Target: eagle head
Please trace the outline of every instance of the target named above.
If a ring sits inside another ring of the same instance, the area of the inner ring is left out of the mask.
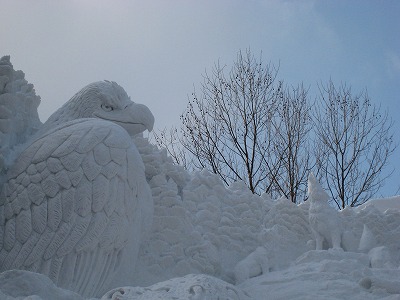
[[[108,81],[100,81],[89,84],[83,88],[49,118],[44,125],[47,128],[72,120],[82,118],[98,118],[113,122],[121,126],[132,136],[147,130],[152,131],[154,123],[154,117],[149,108],[142,104],[138,104],[132,101],[123,88],[114,82]]]

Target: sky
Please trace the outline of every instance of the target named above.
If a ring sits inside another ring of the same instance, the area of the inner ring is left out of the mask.
[[[257,56],[261,51],[264,62],[279,65],[279,78],[291,85],[302,83],[309,88],[312,98],[317,94],[317,83],[325,83],[332,79],[335,84],[345,83],[351,86],[354,94],[366,88],[372,101],[386,110],[394,121],[395,140],[400,144],[400,104],[400,2],[396,0],[375,1],[369,0],[207,0],[141,0],[59,0],[0,0],[0,55],[10,55],[14,68],[25,71],[27,81],[35,85],[36,92],[42,100],[38,111],[42,122],[86,84],[103,79],[115,81],[125,88],[133,101],[147,105],[152,111],[156,119],[155,130],[179,125],[179,116],[185,110],[188,98],[195,86],[199,87],[204,73],[218,61],[229,66],[233,63],[239,50],[249,49]],[[386,190],[386,194],[394,193],[400,185],[400,160],[399,147],[391,158],[391,164],[396,170]]]

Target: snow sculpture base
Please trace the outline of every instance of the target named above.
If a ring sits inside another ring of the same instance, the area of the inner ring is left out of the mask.
[[[214,277],[202,274],[190,274],[183,277],[171,279],[167,281],[161,282],[145,288],[139,287],[123,287],[112,290],[105,294],[100,300],[146,300],[151,299],[176,300],[199,299],[216,300],[220,299],[241,300],[250,299],[240,289],[232,285]]]
[[[60,300],[85,300],[81,296],[73,292],[56,287],[50,279],[44,275],[32,272],[20,270],[9,270],[11,271],[6,271],[0,274],[0,299],[28,299],[37,300],[35,299],[51,300],[55,299]]]

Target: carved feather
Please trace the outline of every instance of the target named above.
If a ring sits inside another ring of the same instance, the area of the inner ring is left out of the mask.
[[[31,214],[31,210],[21,210],[16,217],[15,230],[16,238],[20,243],[24,244],[32,233],[32,225]]]
[[[47,202],[44,202],[39,205],[35,205],[35,204],[31,206],[32,218],[32,227],[35,232],[42,234],[46,228],[47,224]]]

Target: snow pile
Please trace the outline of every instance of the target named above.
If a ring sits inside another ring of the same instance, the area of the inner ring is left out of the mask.
[[[269,205],[265,215],[261,233],[261,245],[266,248],[268,253],[269,267],[270,271],[274,271],[281,270],[288,267],[298,256],[305,252],[314,248],[314,246],[310,239],[312,239],[310,227],[308,221],[308,217],[309,203],[304,203],[300,205],[296,205],[287,199],[283,197],[275,201],[268,199],[263,200]]]
[[[151,145],[144,139],[140,137],[135,140],[146,166],[146,173],[152,189],[155,205],[155,220],[150,237],[142,248],[140,262],[137,271],[141,274],[146,274],[146,280],[138,281],[138,285],[152,284],[151,279],[158,281],[191,273],[204,273],[212,275],[231,283],[235,282],[234,273],[241,273],[239,280],[241,283],[246,278],[270,272],[267,276],[274,276],[276,271],[285,270],[296,262],[298,257],[316,247],[309,220],[311,200],[298,206],[283,198],[274,201],[265,195],[261,197],[251,194],[242,182],[238,182],[226,189],[216,176],[205,171],[189,174],[179,167],[172,164],[172,160],[166,156],[166,152]],[[347,251],[340,253],[361,252],[369,260],[367,264],[362,263],[358,268],[382,266],[399,266],[400,232],[400,210],[389,210],[383,213],[370,205],[365,205],[356,209],[349,208],[339,212],[328,206],[326,194],[317,182],[313,182],[312,198],[329,213],[323,214],[322,221],[330,225],[325,234],[337,233],[340,237],[340,247]],[[322,248],[326,250],[333,245],[324,241]],[[263,261],[258,253],[267,253]],[[347,228],[343,233],[341,228]],[[354,283],[359,288],[358,282]]]
[[[317,182],[313,182],[314,191],[310,191],[315,201],[320,201],[318,205],[327,211],[320,221],[331,225],[325,229],[325,235],[335,233],[340,235],[339,245],[343,250],[315,251],[316,245],[309,222],[312,200],[298,206],[283,198],[274,201],[265,195],[261,197],[251,194],[241,181],[226,188],[216,176],[205,171],[189,174],[179,167],[172,164],[172,160],[166,156],[166,152],[151,145],[144,139],[140,137],[135,140],[146,166],[146,173],[152,189],[155,205],[155,220],[151,234],[142,248],[140,262],[136,272],[147,276],[139,285],[152,284],[157,281],[193,273],[205,273],[232,283],[236,280],[244,283],[238,286],[251,295],[251,289],[260,290],[261,294],[255,294],[254,299],[259,299],[262,293],[268,293],[262,286],[248,288],[246,279],[260,275],[258,279],[267,278],[272,281],[267,286],[274,285],[281,275],[283,280],[288,276],[293,276],[292,280],[299,280],[298,284],[292,283],[293,297],[299,290],[303,291],[306,299],[308,291],[301,286],[305,283],[299,274],[309,269],[310,276],[307,280],[311,290],[310,295],[321,291],[317,288],[319,284],[325,289],[331,285],[326,279],[346,281],[345,288],[327,295],[333,299],[339,299],[344,295],[368,295],[367,300],[386,296],[393,292],[393,287],[388,290],[382,286],[391,286],[388,278],[379,283],[376,268],[397,269],[400,259],[400,210],[388,210],[383,213],[372,205],[365,205],[355,209],[349,208],[339,212],[328,206],[326,194]],[[289,298],[289,290],[277,288],[276,298]],[[333,246],[330,237],[323,236],[326,240],[321,247],[325,250]],[[320,272],[327,273],[327,277],[318,276]],[[308,259],[297,259],[303,255]],[[353,276],[343,276],[353,272]],[[391,273],[397,276],[397,272]],[[395,280],[400,281],[399,276]]]
[[[368,206],[372,205],[373,206],[377,209],[383,213],[389,209],[394,210],[400,210],[400,196],[393,196],[395,197],[391,197],[383,199],[374,199],[367,202],[366,202],[364,206]]]
[[[129,300],[127,299],[144,300],[154,299],[171,300],[204,299],[211,300],[227,299],[232,300],[243,300],[250,299],[249,296],[238,288],[232,285],[214,277],[202,274],[190,274],[180,278],[175,278],[162,282],[158,283],[146,288],[138,287],[123,287],[112,290],[105,294],[100,300],[106,300],[110,299],[117,300]]]
[[[11,271],[6,271],[0,274],[0,299],[5,300],[13,299],[48,300],[72,300],[70,299],[79,300],[84,300],[81,296],[73,292],[56,287],[50,279],[44,275],[27,271],[17,270],[9,270]]]
[[[267,209],[262,198],[255,196],[241,183],[236,183],[227,190],[217,176],[206,171],[189,174],[179,166],[175,166],[164,150],[160,150],[141,137],[136,137],[135,142],[146,166],[146,175],[153,194],[154,206],[154,219],[151,233],[142,246],[137,271],[141,274],[134,283],[138,285],[147,285],[174,277],[192,273],[201,273],[215,276],[232,283],[234,282],[233,271],[235,264],[256,249],[260,244],[260,234]]]
[[[269,299],[353,299],[357,300],[372,299],[399,299],[400,289],[399,281],[400,277],[400,269],[377,269],[369,267],[369,259],[367,255],[362,253],[346,252],[334,249],[327,250],[313,250],[305,253],[296,260],[291,267],[285,270],[273,272],[249,280],[238,286],[253,299],[265,299],[267,294]]]
[[[269,254],[265,247],[260,246],[254,251],[245,258],[236,264],[234,271],[235,275],[235,284],[239,284],[250,278],[259,276],[267,273],[270,271],[270,267],[268,258]]]

